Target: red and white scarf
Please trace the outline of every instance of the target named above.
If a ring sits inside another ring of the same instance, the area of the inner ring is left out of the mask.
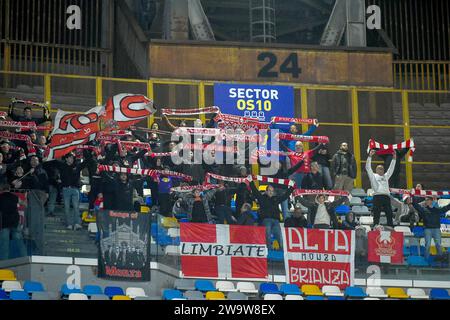
[[[237,151],[237,147],[235,146],[224,146],[220,144],[213,143],[209,144],[197,144],[193,143],[195,144],[189,144],[183,145],[183,149],[198,150],[209,150],[209,151],[213,150],[216,152],[232,153],[236,153]]]
[[[101,153],[101,149],[99,147],[88,145],[80,145],[78,146],[77,146],[76,150],[80,151],[85,150],[89,150],[93,151],[97,154],[99,154]]]
[[[153,157],[151,158],[160,157],[167,157],[172,156],[178,154],[178,152],[163,152],[159,153],[148,153],[144,156]]]
[[[160,175],[181,178],[186,181],[192,181],[192,177],[181,173],[168,170],[163,170],[143,169],[129,168],[114,166],[103,165],[99,165],[97,169],[101,172],[104,171],[111,172],[131,174],[138,175],[149,176],[154,178]]]
[[[262,182],[266,183],[270,183],[288,186],[294,187],[295,186],[295,182],[289,179],[285,179],[273,178],[265,176],[257,175],[252,175],[253,179]],[[210,183],[212,177],[213,179],[220,180],[229,182],[242,183],[249,183],[249,181],[248,177],[228,177],[215,174],[211,173],[207,173],[205,180],[206,183]]]
[[[13,98],[11,101],[11,103],[15,104],[16,103],[23,104],[31,106],[43,108],[47,109],[49,107],[44,103],[36,102],[29,100],[21,100]]]
[[[134,148],[151,151],[151,148],[149,143],[144,143],[132,141],[124,141],[118,140],[117,142],[120,148],[121,147],[125,147],[126,150],[129,151],[133,149]]]
[[[282,140],[298,141],[307,142],[314,142],[328,144],[329,142],[329,137],[325,136],[313,136],[297,135],[285,133],[278,133],[276,137],[277,139]]]
[[[293,195],[295,197],[302,195],[320,195],[339,196],[343,196],[347,197],[350,195],[349,192],[342,190],[319,190],[301,189],[298,189],[294,190]]]
[[[247,177],[231,177],[223,176],[211,173],[207,173],[205,177],[205,182],[206,184],[210,184],[211,182],[211,178],[218,180],[229,182],[242,183],[249,183],[249,181]]]
[[[259,150],[255,149],[252,153],[251,155],[251,159],[256,159],[259,157],[266,157],[271,155],[286,156],[299,156],[299,157],[303,155],[303,153],[291,152],[278,151],[268,150]]]
[[[0,121],[0,127],[5,128],[13,128],[17,130],[18,131],[31,131],[29,130],[36,131],[44,131],[51,130],[54,128],[51,126],[37,126],[35,122],[29,122],[9,121]]]
[[[415,147],[414,140],[412,139],[407,140],[397,144],[382,144],[378,142],[377,143],[374,139],[370,139],[368,144],[367,153],[369,153],[372,149],[393,150],[403,149],[410,148],[408,160],[410,163],[412,160],[412,158],[415,151]]]
[[[19,134],[13,133],[6,131],[0,131],[0,138],[3,138],[11,140],[25,141],[27,145],[28,156],[31,156],[36,155],[36,150],[31,140],[30,136],[26,135]]]
[[[299,123],[313,125],[319,126],[318,120],[316,119],[306,119],[298,118],[278,117],[272,117],[271,123]]]
[[[230,134],[226,132],[226,130],[217,129],[211,128],[203,128],[185,127],[181,127],[174,131],[174,135],[184,135],[182,134],[191,135],[208,136],[221,138],[225,140],[240,141],[259,142],[264,141],[264,137],[257,135],[235,134]]]
[[[220,185],[214,184],[203,184],[205,185],[186,186],[174,187],[170,189],[171,192],[184,193],[191,192],[195,190],[205,191],[215,189],[220,188]]]
[[[450,195],[450,191],[439,191],[425,190],[411,189],[413,190],[402,189],[390,188],[390,193],[400,194],[408,196],[420,196],[424,197],[429,196],[434,196],[438,197],[442,196],[446,196]]]
[[[216,113],[220,112],[220,111],[219,107],[215,106],[211,106],[211,107],[200,108],[190,109],[163,109],[161,110],[162,114],[167,115],[179,115],[179,116],[183,115],[187,116],[194,115],[207,114],[212,113]]]
[[[1,111],[0,112],[0,119],[4,119],[8,116],[7,112]]]
[[[258,119],[233,115],[219,113],[214,119],[215,122],[217,122],[220,128],[235,128],[233,129],[239,128],[245,131],[249,129],[253,129],[257,130],[262,129],[269,129],[270,125],[269,123],[261,123]]]

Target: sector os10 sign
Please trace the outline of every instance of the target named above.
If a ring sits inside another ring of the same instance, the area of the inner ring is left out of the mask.
[[[216,83],[214,86],[214,104],[220,108],[222,113],[255,118],[263,122],[268,122],[275,116],[294,117],[294,92],[293,87],[287,86],[273,86],[255,85],[233,84],[220,84]]]

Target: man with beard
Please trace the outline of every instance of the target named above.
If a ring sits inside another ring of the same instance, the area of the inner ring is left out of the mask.
[[[332,161],[331,169],[334,175],[335,183],[334,190],[344,190],[350,192],[353,188],[354,184],[354,180],[357,174],[356,169],[357,171],[356,162],[354,156],[349,152],[348,145],[346,142],[341,143],[340,148],[337,153],[333,156]]]

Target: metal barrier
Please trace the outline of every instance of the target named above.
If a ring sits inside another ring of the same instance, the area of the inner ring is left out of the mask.
[[[445,120],[446,114],[450,117],[450,92],[445,90],[406,90],[387,88],[303,85],[295,85],[295,115],[301,117],[317,117],[321,124],[316,134],[332,136],[330,147],[331,152],[337,149],[340,142],[347,139],[355,156],[358,168],[358,173],[355,183],[356,187],[368,186],[363,167],[365,155],[362,150],[366,148],[368,139],[374,137],[384,143],[393,143],[402,141],[418,135],[425,135],[429,142],[424,147],[433,143],[433,135],[437,144],[445,142],[442,138],[450,135],[450,127]],[[107,97],[120,92],[142,93],[154,100],[157,107],[185,108],[195,106],[201,108],[214,104],[213,93],[214,82],[210,81],[163,79],[152,78],[148,80],[111,78],[87,76],[0,71],[0,88],[5,98],[0,97],[0,107],[7,107],[9,96],[26,97],[30,92],[21,92],[13,84],[35,80],[42,84],[42,92],[38,91],[35,96],[45,102],[55,113],[54,103],[60,108],[68,98],[78,98],[83,93],[88,101],[86,105],[75,101],[70,104],[79,106],[77,111],[72,106],[63,109],[79,112],[91,107],[91,101],[101,106]],[[450,164],[450,158],[445,158],[446,150],[444,145],[440,157],[417,156],[414,162],[402,162],[406,170],[405,185],[408,189],[413,187],[413,168],[420,168],[419,172],[435,167],[447,168]],[[80,83],[80,92],[75,92],[72,83]],[[153,116],[148,119],[148,127],[159,117]],[[426,116],[429,109],[434,118]],[[86,93],[85,87],[91,88],[90,92]],[[441,170],[444,177],[446,172],[450,170]],[[58,85],[65,80],[65,86]],[[439,132],[438,140],[435,132]],[[281,83],[267,83],[282,85]]]

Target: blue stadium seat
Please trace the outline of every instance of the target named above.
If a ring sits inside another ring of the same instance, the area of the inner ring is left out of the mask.
[[[158,234],[156,238],[156,243],[162,246],[173,245],[179,245],[179,237],[177,237],[178,239],[177,241],[176,238],[171,238],[170,236],[166,235]]]
[[[163,300],[167,300],[180,299],[184,298],[184,297],[181,291],[174,289],[165,289],[162,296]]]
[[[80,288],[76,288],[70,289],[68,288],[67,284],[63,284],[61,288],[61,295],[63,296],[67,296],[71,294],[72,293],[82,293],[81,289]]]
[[[407,257],[410,255],[410,247],[406,246],[404,246],[403,249],[403,254],[406,258]]]
[[[116,295],[121,296],[125,295],[125,294],[122,288],[113,286],[107,286],[109,287],[105,287],[104,294],[111,298]]]
[[[450,296],[447,290],[439,288],[435,288],[430,290],[430,299],[437,300],[450,300]]]
[[[424,228],[419,226],[414,226],[416,227],[413,227],[412,231],[414,235],[414,237],[420,238],[424,237]]]
[[[205,292],[212,291],[218,291],[210,280],[196,280],[195,283],[195,289],[199,291]]]
[[[182,218],[178,221],[181,223],[189,223],[190,221],[190,219],[186,218]]]
[[[444,218],[443,217],[440,221],[441,224],[448,224],[449,226],[450,222],[450,219]]]
[[[101,295],[104,293],[101,287],[97,285],[87,285],[83,287],[83,293],[88,296],[97,295]]]
[[[2,289],[0,289],[0,300],[9,300],[9,298],[6,292]]]
[[[44,292],[45,290],[42,284],[43,283],[31,281],[25,281],[23,288],[27,293],[40,292]]]
[[[362,298],[367,297],[367,295],[362,288],[358,287],[351,286],[346,288],[344,293],[345,297],[352,298]]]
[[[425,253],[425,246],[420,246],[420,248],[416,245],[412,245],[410,248],[410,255],[413,256],[423,256]]]
[[[15,291],[10,292],[10,297],[9,295],[10,300],[30,300],[30,297],[27,292],[23,291],[19,291],[13,290]]]
[[[277,261],[279,262],[284,261],[284,252],[280,250],[269,250],[268,253],[267,259],[270,261]]]
[[[259,216],[258,212],[254,211],[250,211],[250,212],[252,216],[255,221],[259,221]]]
[[[428,265],[432,267],[443,268],[448,267],[448,262],[440,261],[436,260],[436,256],[430,255],[426,261],[427,261]]]
[[[346,299],[344,297],[336,296],[330,296],[326,299],[331,300],[338,301],[342,301]]]
[[[152,199],[151,196],[147,196],[145,199],[145,204],[150,207],[151,207],[153,202],[152,203]]]
[[[351,211],[349,206],[345,205],[342,205],[338,206],[335,210],[336,214],[339,215],[345,215]]]
[[[282,284],[280,287],[280,291],[282,291],[284,295],[302,295],[302,293],[298,286],[295,284]]]
[[[425,267],[430,265],[428,263],[424,257],[415,255],[412,255],[407,258],[407,262],[408,266],[419,267]]]
[[[320,301],[324,300],[324,297],[320,296],[308,296],[304,299],[307,300]]]
[[[260,287],[259,288],[259,292],[260,296],[262,296],[266,294],[283,294],[283,292],[279,290],[278,286],[274,283],[261,283]]]

